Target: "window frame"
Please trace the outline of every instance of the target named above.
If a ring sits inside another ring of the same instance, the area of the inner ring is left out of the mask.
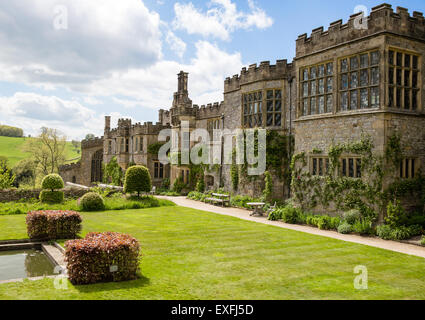
[[[379,48],[372,49],[345,56],[341,57],[337,59],[337,108],[336,112],[340,113],[343,112],[354,112],[364,110],[375,110],[380,108],[382,100],[380,89],[383,77],[382,76],[381,63],[383,58],[383,54]],[[368,78],[368,85],[361,85],[361,72],[367,70]],[[367,107],[362,107],[362,91],[366,89],[367,91],[368,102]],[[373,84],[373,79],[372,75],[373,69],[378,69],[378,80],[376,84]],[[356,108],[351,109],[352,95],[355,91],[357,97]],[[372,64],[372,53],[376,52],[379,54],[377,64]],[[361,57],[367,54],[368,56],[368,63],[367,67],[363,67]],[[373,89],[377,90],[377,97],[378,102],[375,102],[375,107],[372,103],[373,98],[372,93]],[[351,86],[353,74],[357,74],[357,84],[355,88]],[[351,59],[357,57],[357,68],[351,68]],[[343,76],[347,76],[347,86],[343,90],[342,82]],[[343,103],[342,94],[346,94],[347,105],[345,109],[343,109]],[[342,71],[342,63],[345,59],[347,62],[347,71]]]
[[[412,157],[406,157],[408,158],[403,158],[400,164],[399,169],[398,175],[400,179],[413,179],[416,177],[419,170],[419,165],[420,163],[418,158]]]
[[[302,67],[299,69],[300,75],[299,87],[300,101],[300,117],[319,115],[328,114],[332,114],[334,110],[335,76],[335,60],[327,60],[316,64]],[[318,112],[312,113],[312,99],[314,99],[316,111],[319,111],[319,100],[322,96],[324,100],[324,112]],[[316,70],[316,74],[315,78],[311,78],[311,71],[314,67]],[[323,93],[320,92],[319,81],[323,79]],[[324,73],[321,77],[319,73],[319,67],[324,66]],[[312,94],[312,82],[315,82],[316,89],[315,90],[315,94]],[[328,74],[328,65],[332,64],[332,73]],[[305,80],[304,74],[304,70],[308,70],[308,78]],[[304,95],[305,84],[307,84],[308,95]],[[331,79],[331,91],[328,91],[329,87],[329,79]],[[329,96],[332,103],[329,109],[328,103]],[[307,101],[307,112],[305,112],[305,101]]]
[[[330,160],[329,156],[318,155],[314,154],[315,155],[310,155],[310,161],[309,159],[310,165],[310,174],[313,176],[323,177],[327,176],[330,172]],[[322,170],[320,173],[320,161],[322,164]],[[316,163],[316,172],[315,169],[315,161]]]
[[[362,158],[361,156],[349,155],[345,155],[340,157],[339,162],[340,167],[339,170],[339,176],[342,177],[357,179],[361,179],[363,175],[362,170]],[[353,176],[350,175],[350,160],[354,161],[353,162]],[[346,173],[344,175],[344,160],[346,161],[346,165],[345,169]],[[358,167],[359,165],[359,160],[360,162],[360,167]]]
[[[389,47],[387,51],[386,67],[387,85],[387,107],[398,110],[417,112],[417,111],[422,110],[421,88],[422,84],[421,69],[422,56],[420,53],[395,47]],[[406,94],[405,90],[409,90],[409,108],[406,108]],[[406,68],[406,55],[410,55],[410,66]],[[416,71],[417,74],[416,87],[413,86],[413,76]],[[405,77],[407,70],[409,73],[409,84],[406,85]],[[401,70],[401,75],[400,84],[397,83],[398,77],[397,70]],[[397,55],[401,53],[401,66],[398,65],[397,60]],[[414,57],[417,57],[417,68],[413,66]],[[416,107],[414,108],[414,92],[416,92]],[[398,102],[398,90],[400,90],[400,106]],[[391,51],[393,55],[392,58],[393,62],[392,65],[390,60],[391,56]],[[393,70],[392,75],[392,82],[390,73],[391,69]]]

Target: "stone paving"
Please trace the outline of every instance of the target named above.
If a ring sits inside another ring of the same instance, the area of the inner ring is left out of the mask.
[[[347,235],[341,234],[335,231],[321,230],[317,228],[301,225],[297,225],[287,224],[280,221],[270,221],[265,217],[250,216],[251,211],[237,208],[225,208],[191,200],[184,197],[156,196],[159,198],[167,199],[172,201],[176,204],[183,207],[187,207],[199,210],[206,211],[238,218],[283,228],[307,233],[331,238],[354,243],[361,244],[397,252],[420,257],[425,258],[425,247],[423,247],[411,244],[385,240],[375,237],[364,237],[356,235]]]

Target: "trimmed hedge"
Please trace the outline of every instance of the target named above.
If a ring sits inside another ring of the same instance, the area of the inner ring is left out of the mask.
[[[57,203],[62,203],[64,200],[64,192],[60,191],[54,191],[42,190],[40,193],[39,198],[41,202],[46,203],[56,204]]]
[[[57,239],[72,239],[76,237],[81,230],[81,226],[82,220],[81,216],[78,212],[70,211],[31,211],[26,215],[27,232],[30,239],[56,240]]]
[[[135,166],[128,168],[125,175],[124,190],[125,193],[132,193],[137,192],[138,196],[143,192],[150,192],[152,188],[152,184],[150,175],[149,171],[146,167],[142,166]]]
[[[102,211],[105,209],[105,205],[104,200],[101,195],[95,192],[90,192],[86,194],[80,199],[80,206],[83,211]]]
[[[56,174],[50,174],[46,176],[45,176],[42,181],[42,189],[54,191],[55,190],[62,189],[64,188],[64,184],[63,180],[60,175]]]
[[[66,250],[65,255],[67,266],[69,280],[74,284],[90,284],[100,282],[104,282],[132,280],[137,278],[139,272],[140,246],[138,241],[129,235],[111,232],[104,233],[88,233],[84,239],[66,241],[65,246]]]

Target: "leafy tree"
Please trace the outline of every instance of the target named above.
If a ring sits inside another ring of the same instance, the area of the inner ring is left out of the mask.
[[[28,185],[35,186],[36,173],[37,165],[34,159],[24,159],[20,161],[13,167],[12,172],[15,174],[16,178],[14,184],[15,187],[18,187],[24,184]]]
[[[0,189],[7,189],[11,188],[13,184],[15,179],[15,175],[11,172],[11,170],[8,166],[7,162],[8,161],[3,158],[1,159],[0,160]]]
[[[117,186],[121,186],[123,182],[123,173],[122,169],[119,165],[116,157],[113,157],[109,163],[105,166],[104,165],[103,176],[103,182],[106,183],[110,183]]]
[[[138,198],[141,192],[147,192],[151,191],[152,187],[151,179],[149,171],[146,167],[142,166],[136,166],[138,165],[128,168],[125,175],[124,190],[125,193],[130,193],[137,192]]]
[[[59,167],[65,163],[66,155],[66,137],[60,134],[58,130],[44,127],[41,130],[41,134],[35,139],[29,139],[26,143],[24,150],[32,154],[32,157],[37,164],[38,168],[44,176],[59,171]]]
[[[0,125],[0,136],[13,137],[23,137],[23,130],[20,128],[3,125]]]
[[[95,139],[95,135],[90,133],[91,134],[88,134],[86,135],[85,140],[94,140]]]
[[[76,140],[72,140],[72,143],[71,141],[73,148],[73,149],[76,153],[80,154],[81,150],[81,142]]]

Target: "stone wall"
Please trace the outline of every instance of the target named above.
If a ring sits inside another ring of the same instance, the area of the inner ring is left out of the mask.
[[[0,190],[0,202],[5,202],[18,201],[23,199],[28,200],[33,198],[38,199],[41,189],[28,190],[16,189],[12,189],[8,190]],[[63,190],[66,198],[79,198],[90,191],[88,190],[79,189],[73,188],[67,188]]]

